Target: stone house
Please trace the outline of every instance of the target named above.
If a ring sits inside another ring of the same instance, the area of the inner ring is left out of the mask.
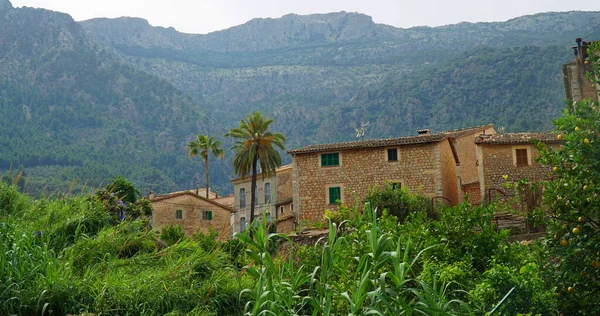
[[[533,142],[534,139],[554,147],[560,145],[557,135],[552,133],[508,133],[506,134],[482,135],[478,136],[475,142],[477,146],[479,183],[480,189],[480,196],[488,202],[494,198],[498,194],[507,194],[503,188],[502,185],[508,181],[518,181],[522,179],[526,179],[534,183],[552,178],[552,171],[550,166],[542,165],[535,160],[539,156],[539,152]]]
[[[587,78],[587,72],[592,72],[592,64],[586,63],[586,59],[588,56],[587,49],[591,42],[584,42],[581,38],[577,38],[576,41],[577,46],[573,46],[574,54],[574,60],[569,63],[565,64],[562,68],[565,92],[567,100],[576,101],[580,101],[583,99],[589,99],[595,101],[599,100],[598,95],[600,92],[600,85],[592,81]]]
[[[440,134],[448,134],[453,138],[460,163],[457,169],[458,184],[459,192],[458,199],[459,203],[464,201],[467,194],[469,197],[469,202],[473,204],[478,204],[479,186],[478,162],[477,149],[475,143],[476,139],[482,134],[487,135],[496,134],[493,124],[472,128],[468,128],[445,132]]]
[[[338,200],[351,206],[354,193],[360,201],[365,197],[369,189],[377,185],[383,185],[388,182],[395,186],[406,187],[411,191],[446,200],[449,205],[457,205],[462,198],[462,189],[459,179],[476,180],[476,149],[473,139],[483,133],[496,133],[491,125],[444,132],[437,134],[430,134],[428,130],[420,130],[418,136],[328,144],[311,145],[288,152],[292,155],[293,188],[292,186],[294,211],[299,221],[314,222],[322,221],[323,210],[337,208]],[[461,155],[469,163],[462,169]],[[458,151],[459,147],[463,152]]]
[[[160,231],[165,225],[181,225],[186,236],[190,237],[197,232],[208,233],[210,227],[220,233],[218,239],[226,240],[230,238],[231,234],[231,221],[233,212],[232,208],[217,202],[213,199],[207,199],[191,190],[178,192],[157,196],[150,195],[150,201],[153,211],[152,219],[151,223],[153,228]],[[200,190],[199,194],[204,194]]]
[[[275,175],[268,177],[264,177],[259,173],[257,176],[256,191],[255,218],[262,220],[264,216],[268,223],[277,222],[278,232],[287,232],[293,230],[293,224],[289,221],[291,212],[293,205],[291,198],[292,172],[292,165],[287,165],[276,169]],[[234,187],[234,202],[235,216],[232,224],[234,233],[245,231],[251,221],[250,216],[251,190],[251,176],[235,179],[231,181]]]

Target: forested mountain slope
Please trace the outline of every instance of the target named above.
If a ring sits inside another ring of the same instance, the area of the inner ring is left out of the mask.
[[[576,37],[600,38],[600,12],[543,13],[495,23],[463,23],[434,28],[424,27],[401,29],[374,23],[370,17],[356,13],[341,12],[306,16],[287,15],[279,19],[257,19],[230,29],[204,35],[182,34],[171,28],[151,27],[146,20],[132,18],[96,19],[82,22],[84,29],[134,66],[163,78],[190,95],[205,108],[231,124],[255,109],[276,117],[276,126],[290,137],[289,148],[316,142],[327,142],[352,139],[354,130],[363,120],[373,121],[366,137],[395,136],[414,133],[419,128],[438,130],[460,127],[476,123],[492,123],[505,126],[507,131],[546,130],[551,126],[550,119],[557,116],[564,103],[560,66],[572,59],[570,47]],[[542,105],[545,111],[533,119],[525,116],[538,111]]]
[[[61,185],[64,191],[73,180],[80,179],[80,185],[88,179],[93,186],[108,178],[121,174],[134,179],[140,188],[175,189],[184,183],[191,187],[195,182],[194,175],[199,165],[188,162],[184,148],[185,140],[196,132],[206,131],[209,119],[194,106],[191,99],[164,80],[152,76],[114,59],[106,50],[89,39],[81,27],[66,14],[29,8],[13,9],[8,1],[2,0],[0,17],[0,170],[8,170],[12,164],[14,169],[24,168],[28,192],[39,194],[45,189],[48,194]]]
[[[311,143],[355,140],[354,128],[364,121],[370,121],[365,138],[373,138],[414,134],[417,129],[428,128],[434,131],[491,123],[505,127],[507,131],[537,131],[551,129],[550,119],[557,116],[564,102],[560,65],[572,59],[571,47],[575,38],[600,39],[600,12],[543,13],[495,23],[463,23],[434,28],[422,27],[403,29],[374,23],[368,15],[344,12],[303,16],[290,14],[278,19],[255,19],[236,27],[204,35],[184,34],[172,28],[152,27],[146,20],[135,18],[103,19],[75,22],[66,14],[28,8],[14,9],[8,0],[0,0],[0,170],[24,168],[28,181],[28,191],[35,194],[61,186],[65,189],[75,178],[96,183],[122,173],[141,189],[163,192],[203,185],[203,169],[199,159],[189,160],[183,145],[197,133],[209,133],[228,143],[221,135],[247,114],[257,109],[276,120],[272,127],[288,137],[287,147],[291,149]],[[211,182],[223,192],[231,192],[231,153],[226,152],[226,160],[211,164]]]

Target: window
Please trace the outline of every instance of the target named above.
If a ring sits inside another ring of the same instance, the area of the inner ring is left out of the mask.
[[[175,213],[175,219],[183,219],[183,210],[176,210]]]
[[[321,166],[325,167],[330,166],[338,166],[339,164],[339,153],[330,153],[328,154],[322,154],[321,157]]]
[[[338,200],[341,200],[341,188],[339,187],[330,187],[329,190],[329,204],[337,204],[339,203]]]
[[[246,198],[245,189],[243,188],[239,190],[240,208],[241,209],[245,208],[246,206]]]
[[[267,223],[270,223],[271,221],[271,215],[270,213],[266,213],[266,219]]]
[[[528,156],[527,149],[523,149],[515,149],[516,163],[517,166],[528,166]]]
[[[212,211],[202,211],[202,220],[212,220],[213,216]]]
[[[270,202],[271,194],[270,183],[265,183],[264,187],[265,201],[264,199],[266,205],[267,204]]]
[[[293,202],[290,206],[291,213],[292,212],[293,212],[294,209],[293,204]]]
[[[284,210],[284,206],[280,206],[280,214],[283,214]]]
[[[391,148],[387,150],[388,161],[398,161],[398,152],[397,148]]]
[[[391,185],[393,190],[400,190],[401,188],[401,183],[399,182],[392,182]]]
[[[246,221],[245,217],[241,217],[240,220],[240,232],[244,232],[246,228]]]

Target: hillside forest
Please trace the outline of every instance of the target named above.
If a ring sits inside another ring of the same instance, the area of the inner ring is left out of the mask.
[[[150,190],[163,193],[205,186],[204,164],[200,159],[189,158],[185,146],[199,134],[212,135],[224,145],[225,157],[210,165],[211,186],[224,194],[232,193],[231,141],[222,136],[250,112],[258,111],[274,119],[273,129],[287,135],[286,150],[312,144],[355,140],[355,128],[369,121],[365,139],[414,135],[418,129],[429,128],[432,132],[492,123],[508,132],[552,130],[551,119],[559,115],[564,103],[560,66],[573,58],[571,47],[576,37],[600,39],[598,12],[544,13],[491,23],[464,23],[439,27],[420,27],[401,29],[375,23],[367,15],[343,12],[302,16],[292,14],[276,19],[255,19],[237,27],[202,35],[180,33],[172,28],[153,27],[145,20],[136,18],[98,19],[76,22],[68,14],[32,8],[14,8],[9,0],[0,0],[0,173],[5,179],[11,171],[23,171],[20,189],[33,196],[67,191],[73,184],[76,189],[104,186],[108,180],[123,175],[146,195]],[[290,157],[282,151],[284,163],[290,163]]]

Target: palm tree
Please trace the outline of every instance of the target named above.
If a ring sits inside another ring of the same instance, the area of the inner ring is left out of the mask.
[[[208,157],[210,151],[216,158],[224,158],[224,152],[221,148],[221,142],[215,139],[206,135],[199,134],[195,140],[187,144],[186,148],[189,154],[189,157],[200,156],[205,163],[206,185],[206,198],[209,199],[209,166]]]
[[[269,118],[264,118],[261,113],[257,111],[241,120],[238,128],[231,129],[225,136],[235,138],[234,145],[230,148],[236,150],[233,160],[234,173],[243,178],[247,176],[251,172],[252,177],[251,184],[250,218],[253,222],[255,212],[257,165],[258,163],[263,177],[267,177],[273,175],[276,169],[281,166],[281,158],[279,153],[274,147],[274,145],[285,151],[283,143],[286,139],[284,135],[280,133],[271,133],[268,129],[273,120]]]

